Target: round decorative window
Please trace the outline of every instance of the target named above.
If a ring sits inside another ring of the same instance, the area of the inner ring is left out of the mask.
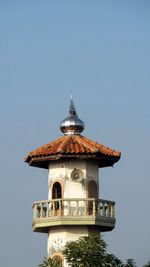
[[[74,168],[74,169],[71,174],[71,177],[73,181],[79,182],[83,180],[83,172],[81,170]]]

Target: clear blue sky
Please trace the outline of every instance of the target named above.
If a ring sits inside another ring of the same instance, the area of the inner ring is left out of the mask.
[[[115,254],[123,260],[132,256],[140,266],[150,260],[150,177],[149,173],[150,159],[150,19],[150,1],[63,1],[35,0],[18,1],[0,0],[0,6],[0,146],[1,150],[0,157],[1,174],[0,199],[1,203],[0,207],[0,266],[7,267],[36,267],[46,254],[46,235],[36,233],[32,233],[32,201],[47,199],[47,171],[29,167],[22,161],[29,151],[60,136],[59,123],[68,114],[69,99],[71,91],[79,115],[87,125],[83,135],[122,152],[122,158],[114,168],[100,170],[100,190],[102,198],[116,200],[116,213],[117,221],[115,230],[103,235],[109,246],[109,251]]]

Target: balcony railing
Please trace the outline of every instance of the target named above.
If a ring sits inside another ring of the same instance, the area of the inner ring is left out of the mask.
[[[65,199],[57,199],[35,202],[33,205],[33,231],[44,232],[48,232],[49,227],[61,225],[85,225],[89,226],[91,225],[99,227],[100,231],[108,231],[112,230],[115,226],[115,202],[107,200],[98,199],[90,198],[76,198],[78,199],[70,198]]]
[[[36,219],[42,219],[51,218],[55,216],[60,217],[79,216],[97,216],[114,219],[115,217],[115,212],[114,205],[115,207],[115,202],[106,200],[89,198],[85,199],[74,199],[68,198],[70,199],[60,199],[50,200],[35,202],[33,205],[33,220]]]

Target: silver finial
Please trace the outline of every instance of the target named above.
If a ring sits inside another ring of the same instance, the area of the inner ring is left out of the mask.
[[[72,98],[70,101],[69,114],[68,116],[73,116],[77,115],[77,114]]]
[[[67,135],[72,134],[80,134],[84,129],[84,125],[83,121],[79,119],[77,114],[75,106],[73,102],[72,95],[71,96],[70,103],[69,112],[68,116],[60,123],[60,129],[63,133]]]

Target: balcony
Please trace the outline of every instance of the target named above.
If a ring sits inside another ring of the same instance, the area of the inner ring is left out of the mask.
[[[93,226],[99,228],[100,232],[107,231],[111,231],[115,226],[115,202],[106,200],[89,198],[85,199],[74,199],[68,198],[70,199],[59,199],[34,202],[33,207],[33,224],[32,224],[34,232],[46,232],[47,234],[49,228],[55,226],[71,226],[75,225],[82,226],[80,225]]]

